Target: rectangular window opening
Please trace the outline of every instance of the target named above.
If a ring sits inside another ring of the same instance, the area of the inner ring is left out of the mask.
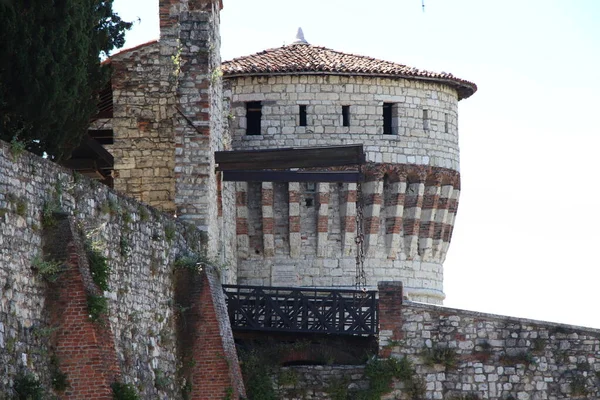
[[[247,124],[246,135],[261,135],[262,104],[261,101],[256,101],[252,102],[246,102],[246,114]]]
[[[394,103],[383,103],[383,134],[393,134],[392,127],[392,110]]]
[[[350,106],[346,105],[344,106],[342,106],[342,125],[346,127],[350,126]]]
[[[423,128],[425,131],[429,130],[429,120],[428,111],[427,109],[423,109]]]
[[[307,126],[307,106],[305,105],[299,105],[299,126]]]
[[[445,133],[448,133],[449,131],[449,120],[448,113],[445,113],[445,120],[444,127]]]

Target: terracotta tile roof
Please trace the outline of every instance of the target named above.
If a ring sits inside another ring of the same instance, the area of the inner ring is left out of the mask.
[[[477,86],[471,82],[457,78],[448,73],[439,73],[422,70],[401,64],[358,55],[345,53],[322,47],[301,43],[297,43],[273,49],[269,49],[252,55],[237,58],[222,63],[222,70],[225,77],[282,74],[324,74],[399,77],[444,83],[456,88],[460,99],[469,97],[477,90]]]
[[[119,56],[125,55],[126,54],[154,44],[159,43],[158,42],[159,41],[156,39],[149,41],[130,48],[122,49],[111,55],[100,63],[103,64],[109,64],[111,63],[113,58]]]

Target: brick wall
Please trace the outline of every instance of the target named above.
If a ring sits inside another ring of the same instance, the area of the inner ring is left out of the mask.
[[[214,269],[208,268],[202,273],[201,282],[194,295],[195,301],[192,307],[192,321],[196,322],[194,339],[191,351],[196,362],[192,368],[191,375],[193,383],[191,395],[191,399],[206,400],[220,400],[226,398],[229,392],[232,400],[241,396],[245,398],[245,391],[229,320],[223,291],[219,281],[218,275]]]
[[[50,314],[50,326],[55,330],[50,337],[53,354],[57,357],[60,370],[68,376],[69,387],[60,397],[64,399],[112,399],[111,384],[121,378],[121,373],[117,358],[112,331],[107,319],[103,317],[97,323],[90,319],[87,303],[88,294],[103,295],[93,282],[82,242],[77,231],[76,220],[62,215],[55,225],[44,229],[45,247],[50,258],[66,260],[66,271],[60,276],[60,280],[48,286],[47,307]]]

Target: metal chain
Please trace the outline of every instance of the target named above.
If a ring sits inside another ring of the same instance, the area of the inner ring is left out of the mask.
[[[360,177],[357,183],[356,200],[356,236],[355,240],[356,246],[356,272],[355,285],[357,289],[365,289],[366,285],[366,276],[364,268],[364,233],[363,229],[364,225],[364,212],[363,208],[364,202],[362,187],[363,166],[360,164],[359,169]]]

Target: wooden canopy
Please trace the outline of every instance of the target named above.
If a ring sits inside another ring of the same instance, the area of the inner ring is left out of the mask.
[[[363,178],[359,171],[299,171],[298,168],[315,168],[341,166],[362,165],[366,160],[362,144],[357,145],[318,147],[231,151],[223,151],[215,152],[215,161],[217,165],[217,171],[223,171],[223,181],[289,182],[357,182]]]

